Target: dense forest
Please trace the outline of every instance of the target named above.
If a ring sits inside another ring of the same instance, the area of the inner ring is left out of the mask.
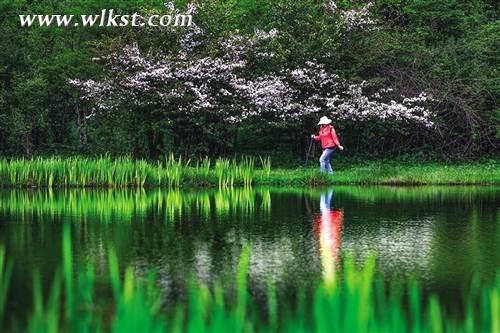
[[[243,0],[176,1],[172,4],[151,0],[108,1],[92,0],[14,0],[0,2],[0,154],[5,156],[90,155],[126,155],[154,160],[171,152],[190,158],[259,154],[285,161],[302,159],[319,117],[325,115],[331,116],[348,156],[438,158],[455,159],[476,158],[498,153],[500,135],[499,80],[500,25],[498,2],[491,0],[379,0],[375,1]],[[192,27],[21,27],[18,16],[22,14],[97,14],[104,8],[112,8],[121,13],[142,13],[189,12],[194,16]]]

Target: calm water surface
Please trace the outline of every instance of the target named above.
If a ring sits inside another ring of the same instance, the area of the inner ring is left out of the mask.
[[[452,303],[457,292],[469,284],[472,274],[478,273],[485,280],[492,280],[500,264],[500,187],[336,187],[319,189],[291,189],[269,188],[197,191],[134,190],[0,191],[0,241],[15,264],[7,311],[20,316],[30,308],[33,268],[40,269],[44,284],[48,286],[56,269],[62,261],[61,238],[63,224],[70,224],[72,233],[75,262],[93,262],[96,266],[98,275],[106,276],[107,252],[112,246],[118,254],[120,267],[133,266],[137,275],[143,275],[154,268],[167,302],[173,298],[182,297],[188,276],[210,284],[216,279],[231,280],[234,276],[242,246],[247,243],[251,248],[249,287],[256,298],[264,296],[268,279],[275,281],[279,295],[287,294],[299,287],[307,287],[323,279],[329,279],[335,268],[342,265],[342,258],[350,254],[360,263],[372,252],[378,256],[378,269],[388,281],[413,276],[418,278],[426,290],[436,292]]]

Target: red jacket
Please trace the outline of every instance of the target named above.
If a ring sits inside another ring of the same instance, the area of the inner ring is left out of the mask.
[[[321,141],[322,148],[324,149],[329,148],[333,148],[340,145],[339,140],[336,134],[334,127],[331,125],[324,125],[326,126],[322,126],[319,132],[319,135],[312,137],[317,141]]]

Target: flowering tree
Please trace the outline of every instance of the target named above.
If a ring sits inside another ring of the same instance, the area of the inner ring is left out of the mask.
[[[237,35],[220,41],[221,56],[207,56],[189,57],[186,51],[192,48],[195,44],[193,40],[194,34],[187,32],[181,41],[183,45],[182,50],[176,56],[153,61],[144,56],[139,49],[137,44],[127,45],[120,51],[105,58],[112,78],[99,81],[74,79],[69,82],[82,90],[82,99],[89,101],[94,101],[94,111],[89,117],[95,116],[100,111],[110,111],[124,103],[139,105],[157,103],[165,107],[174,106],[180,111],[190,114],[201,111],[215,111],[230,116],[231,112],[241,108],[244,104],[242,100],[249,92],[249,87],[244,88],[242,79],[238,71],[246,68],[249,56],[263,57],[267,54],[251,51],[259,50],[257,44],[273,36],[273,32],[266,33],[257,30],[255,35],[250,38]],[[258,78],[255,82],[262,80]]]
[[[267,43],[279,38],[279,30],[263,31],[257,30],[251,35],[232,34],[216,41],[215,51],[210,52],[198,51],[205,44],[210,42],[201,28],[195,24],[181,35],[179,53],[162,57],[144,54],[136,43],[127,45],[121,50],[103,58],[109,74],[105,79],[83,81],[75,79],[69,82],[81,89],[82,99],[93,102],[93,111],[88,117],[94,117],[103,112],[112,112],[123,106],[146,108],[153,106],[167,110],[163,116],[182,115],[196,125],[207,126],[206,118],[199,115],[210,115],[213,122],[237,123],[250,118],[264,118],[270,121],[299,121],[307,116],[328,114],[338,119],[360,122],[371,120],[384,121],[389,120],[417,124],[430,128],[434,126],[432,113],[425,107],[430,98],[423,92],[415,96],[404,96],[395,92],[389,87],[375,87],[367,82],[352,82],[328,70],[324,65],[313,59],[299,68],[286,68],[276,71],[255,75],[253,70],[259,62],[272,61],[274,54]],[[326,9],[336,16],[343,31],[347,33],[354,29],[373,29],[376,21],[370,17],[370,3],[357,10],[342,11],[330,0]],[[196,13],[196,6],[189,6],[190,13]]]
[[[216,58],[207,57],[185,61],[172,60],[152,62],[143,57],[136,44],[125,47],[122,53],[111,56],[111,70],[115,78],[101,81],[89,80],[83,81],[76,79],[69,81],[82,90],[82,99],[95,102],[94,111],[89,117],[95,116],[97,112],[112,110],[122,103],[141,105],[156,103],[166,107],[174,104],[180,111],[190,114],[201,112],[220,112],[227,121],[237,122],[253,116],[272,115],[279,119],[290,120],[299,120],[303,115],[326,113],[334,115],[340,119],[347,119],[360,121],[372,119],[392,119],[420,123],[428,127],[433,125],[431,114],[424,106],[430,98],[423,92],[416,97],[394,96],[400,100],[391,99],[392,88],[379,89],[372,93],[365,93],[366,82],[353,83],[325,70],[324,66],[312,61],[301,68],[285,69],[280,73],[249,79],[242,77],[240,73],[246,69],[247,62],[244,58],[249,50],[225,44],[228,53]],[[244,39],[238,36],[239,41]]]

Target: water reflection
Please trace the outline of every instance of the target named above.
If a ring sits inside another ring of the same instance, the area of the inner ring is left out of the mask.
[[[343,219],[343,212],[338,209],[332,208],[333,189],[329,189],[321,193],[320,200],[320,214],[314,218],[314,228],[319,241],[319,248],[323,274],[323,278],[326,284],[330,285],[334,282],[336,265],[339,260],[339,254],[341,242],[341,235]]]
[[[321,280],[333,281],[336,266],[345,253],[353,253],[360,263],[370,251],[378,256],[377,269],[388,278],[413,275],[434,291],[449,289],[457,290],[470,281],[470,277],[475,271],[487,278],[493,278],[500,263],[499,187],[338,187],[334,189],[290,188],[273,188],[183,191],[145,190],[0,191],[0,242],[15,263],[11,289],[24,296],[14,299],[20,312],[31,308],[30,288],[33,268],[38,268],[47,287],[61,259],[61,224],[70,224],[75,260],[95,263],[97,276],[107,275],[107,253],[112,247],[118,255],[120,267],[133,266],[138,275],[155,268],[166,295],[181,295],[187,276],[209,283],[227,275],[229,281],[234,278],[243,243],[251,246],[249,284],[252,294],[265,296],[269,279],[276,281],[277,293],[289,293],[296,288],[306,288]]]
[[[138,215],[144,216],[148,211],[153,210],[167,221],[179,219],[186,215],[193,215],[207,217],[214,211],[219,215],[242,213],[247,214],[269,212],[271,205],[271,198],[269,189],[252,190],[247,188],[234,188],[226,190],[210,191],[186,191],[172,190],[166,191],[158,189],[153,191],[147,191],[143,189],[117,190],[96,190],[78,189],[55,191],[51,189],[36,191],[0,191],[0,213],[7,213],[13,215],[22,220],[30,220],[35,217],[47,219],[54,219],[60,217],[67,219],[97,217],[100,222],[110,223],[116,220],[122,222],[128,222]]]

